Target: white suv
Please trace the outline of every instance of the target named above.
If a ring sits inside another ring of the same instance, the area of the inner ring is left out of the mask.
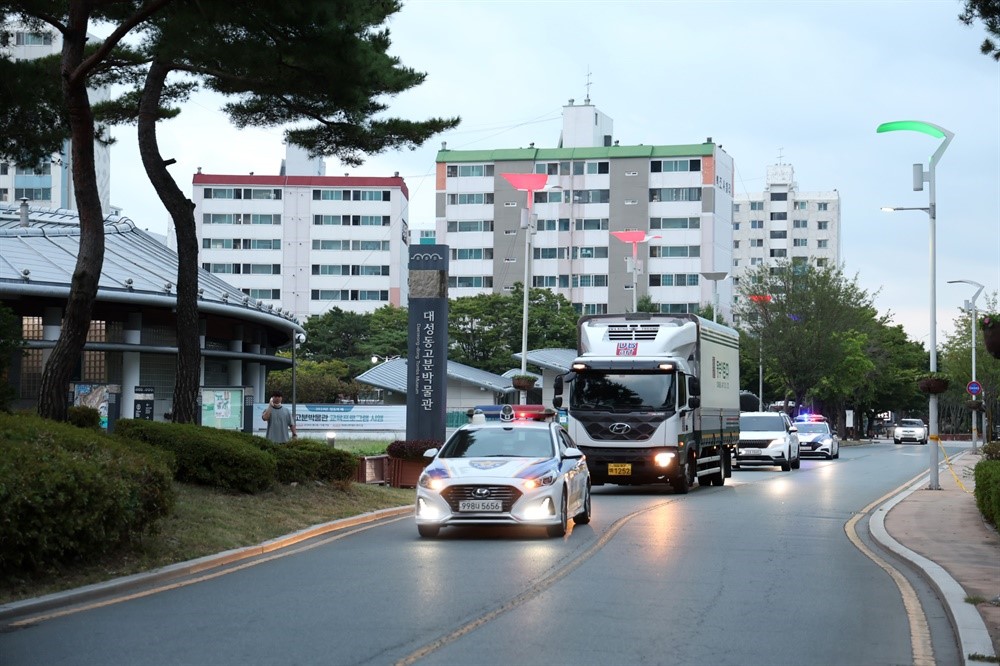
[[[740,416],[740,434],[734,467],[755,465],[780,466],[784,472],[799,468],[801,463],[797,428],[784,412],[743,412]]]

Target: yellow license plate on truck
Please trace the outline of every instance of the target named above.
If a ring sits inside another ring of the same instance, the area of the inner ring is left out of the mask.
[[[608,463],[608,475],[631,475],[631,463]]]

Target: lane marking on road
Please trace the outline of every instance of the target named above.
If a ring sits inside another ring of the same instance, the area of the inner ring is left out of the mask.
[[[203,582],[288,556],[300,553],[376,527],[406,519],[412,517],[408,514],[363,525],[359,527],[336,533],[332,536],[315,541],[281,550],[275,551],[268,555],[233,566],[222,565],[224,568],[199,576],[133,593],[71,607],[57,611],[33,616],[22,620],[12,622],[5,626],[12,628],[24,628],[54,619],[86,611],[93,610],[137,599]]]
[[[509,611],[514,609],[535,598],[580,566],[602,548],[629,522],[636,517],[652,510],[661,508],[678,500],[670,499],[643,508],[619,518],[589,547],[566,564],[544,579],[531,584],[522,592],[508,601],[470,621],[451,632],[417,649],[396,662],[394,666],[408,666],[445,647]]]
[[[906,578],[898,570],[872,550],[857,536],[856,525],[862,518],[867,517],[874,508],[916,483],[923,475],[921,474],[866,506],[845,524],[845,533],[858,550],[889,574],[899,590],[906,612],[910,629],[912,664],[916,666],[935,666],[934,653],[927,619],[915,590]]]

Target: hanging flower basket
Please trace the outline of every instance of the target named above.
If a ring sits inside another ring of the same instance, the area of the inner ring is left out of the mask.
[[[983,401],[973,400],[969,400],[965,402],[967,408],[973,411],[980,412],[984,411],[985,407]]]
[[[528,391],[535,387],[536,377],[529,375],[516,375],[512,377],[512,384],[514,388],[520,391]]]
[[[1000,359],[1000,316],[987,314],[980,319],[980,323],[983,334],[984,342],[987,352],[995,358]]]
[[[946,392],[949,386],[949,380],[942,376],[930,375],[920,378],[917,383],[919,390],[926,394],[940,394]]]

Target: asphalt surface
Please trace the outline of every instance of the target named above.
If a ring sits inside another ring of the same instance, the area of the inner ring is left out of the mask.
[[[871,536],[880,547],[908,563],[928,581],[943,602],[967,664],[982,664],[982,660],[969,657],[994,658],[1000,653],[1000,534],[984,521],[975,503],[973,469],[982,456],[966,450],[948,459],[942,451],[938,480],[940,490],[929,490],[929,473],[898,490],[872,511],[868,525]],[[46,612],[130,591],[293,546],[323,534],[410,513],[413,507],[405,506],[323,524],[251,547],[234,550],[128,577],[0,606],[0,622]],[[890,441],[880,440],[870,444],[894,446]],[[974,598],[978,603],[969,603],[966,598]]]

